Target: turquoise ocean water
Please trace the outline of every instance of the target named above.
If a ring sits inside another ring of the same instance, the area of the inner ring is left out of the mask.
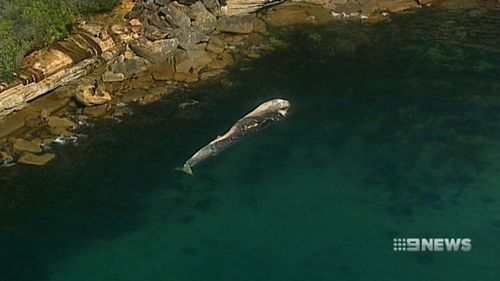
[[[392,23],[373,26],[345,23],[322,27],[302,27],[275,34],[290,45],[258,60],[238,63],[230,71],[231,88],[214,81],[168,97],[156,104],[134,108],[135,114],[120,121],[100,120],[91,128],[82,131],[89,135],[76,146],[53,147],[59,158],[41,168],[20,166],[0,170],[0,280],[10,281],[151,280],[243,280],[500,280],[500,38],[500,13],[493,0],[485,7],[459,11],[424,10],[395,17]],[[191,154],[261,102],[276,97],[287,98],[292,104],[289,117],[277,125],[252,137],[196,167],[194,177],[174,172]],[[393,237],[472,238],[471,252],[393,252]],[[201,101],[196,107],[181,110],[176,105],[189,97]]]

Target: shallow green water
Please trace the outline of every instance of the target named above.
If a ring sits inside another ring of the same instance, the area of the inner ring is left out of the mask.
[[[291,280],[500,280],[500,130],[500,35],[500,15],[498,10],[476,9],[470,11],[446,12],[429,10],[398,17],[390,24],[371,27],[349,24],[300,29],[281,35],[291,46],[255,61],[236,66],[231,72],[232,88],[225,88],[214,81],[146,107],[135,108],[136,113],[120,122],[100,121],[86,132],[90,136],[78,145],[55,148],[59,157],[44,168],[18,167],[0,171],[0,280]],[[287,98],[293,105],[288,119],[196,167],[194,178],[174,172],[193,152],[261,102],[274,97]],[[393,237],[467,237],[472,239],[472,252],[394,253]],[[200,100],[199,106],[186,110],[177,109],[177,103],[187,98]]]

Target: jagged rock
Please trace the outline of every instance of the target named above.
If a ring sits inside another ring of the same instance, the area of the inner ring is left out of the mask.
[[[218,54],[222,53],[224,51],[225,45],[224,41],[219,37],[217,36],[212,36],[211,35],[210,40],[207,46],[207,51],[209,51]]]
[[[189,50],[188,49],[187,54],[189,58],[192,62],[192,67],[193,73],[197,73],[198,72],[207,65],[213,60],[213,56],[211,54],[204,50]]]
[[[182,50],[177,50],[174,55],[175,67],[176,72],[187,73],[190,71],[193,65],[192,60],[190,60],[188,55],[186,51]]]
[[[202,2],[198,1],[190,7],[190,14],[194,21],[192,25],[201,32],[207,34],[211,33],[215,29],[216,25],[217,19],[213,14],[209,12]]]
[[[107,103],[112,100],[111,95],[100,87],[96,89],[94,85],[84,85],[75,95],[76,100],[81,104],[88,107]]]
[[[38,153],[42,152],[41,146],[41,142],[40,140],[36,140],[30,141],[23,139],[16,139],[13,144],[13,148],[18,151],[30,152],[34,153]]]
[[[179,28],[173,31],[173,36],[177,37],[179,41],[179,47],[183,48],[184,49],[190,49],[194,48],[196,44],[202,42],[206,42],[209,40],[209,36],[205,33],[203,32],[195,26],[192,26],[188,28]]]
[[[144,36],[148,39],[152,41],[154,41],[164,39],[172,33],[160,30],[158,27],[151,25],[146,26],[146,27],[144,31]]]
[[[217,24],[217,29],[223,32],[234,33],[239,33],[243,34],[252,32],[253,28],[252,15],[246,15],[244,16],[224,16],[218,19]]]
[[[154,63],[162,62],[170,57],[170,53],[177,49],[180,41],[176,38],[159,40],[151,42],[143,38],[130,44],[130,48],[138,55]]]
[[[218,5],[219,5],[218,1],[216,0],[204,0],[202,1],[205,7],[209,9],[213,9],[214,8]]]
[[[164,19],[157,15],[151,16],[148,20],[149,25],[156,27],[162,31],[166,33],[168,33],[174,28]]]
[[[77,125],[72,121],[66,118],[64,118],[53,116],[51,116],[47,118],[48,125],[51,127],[56,128],[73,129],[77,127]]]
[[[152,74],[154,79],[158,81],[172,80],[174,75],[175,71],[174,67],[169,63],[162,63],[164,64],[159,64],[154,66],[152,69]]]
[[[166,19],[171,26],[178,28],[185,28],[190,26],[191,25],[191,21],[189,17],[187,16],[183,10],[184,7],[177,2],[175,1],[170,3],[165,7],[160,9],[160,11],[164,14]]]
[[[47,153],[39,155],[28,152],[26,153],[25,153],[18,159],[18,163],[26,164],[31,165],[42,166],[46,164],[55,158],[55,155],[51,153]]]
[[[127,78],[135,74],[140,73],[148,69],[150,62],[145,59],[134,55],[133,52],[126,52],[123,60],[116,63],[111,66],[112,72],[119,73],[123,74],[125,78]]]

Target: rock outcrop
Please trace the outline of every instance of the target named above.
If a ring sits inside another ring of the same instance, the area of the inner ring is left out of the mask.
[[[0,142],[0,165],[11,165],[21,155],[18,161],[25,164],[42,165],[55,158],[53,154],[43,154],[45,145],[61,138],[75,138],[76,122],[82,126],[81,118],[92,118],[104,116],[112,118],[123,116],[126,102],[134,102],[143,105],[156,101],[163,95],[178,87],[188,87],[187,83],[219,77],[221,85],[232,88],[232,82],[222,75],[228,71],[223,68],[238,58],[250,59],[260,57],[262,53],[286,46],[284,42],[269,36],[269,28],[303,24],[324,24],[338,19],[359,21],[368,24],[390,20],[389,14],[431,4],[440,0],[292,0],[282,4],[280,0],[177,0],[135,1],[135,9],[130,8],[125,20],[113,20],[105,24],[86,23],[80,26],[64,41],[44,50],[35,52],[25,59],[24,68],[14,74],[15,80],[9,84],[0,84]],[[15,114],[11,113],[25,107],[29,102],[30,106]],[[267,8],[255,13],[263,7]],[[49,95],[43,95],[52,90]]]

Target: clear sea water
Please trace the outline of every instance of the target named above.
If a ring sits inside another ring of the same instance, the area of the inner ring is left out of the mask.
[[[83,131],[90,135],[77,146],[56,147],[57,159],[42,168],[21,166],[0,170],[0,281],[191,280],[308,280],[500,280],[500,13],[496,1],[485,1],[485,6],[469,10],[449,11],[428,9],[395,17],[392,23],[372,26],[344,22],[322,27],[303,27],[284,31],[276,35],[290,45],[254,61],[240,62],[229,73],[233,86],[228,88],[215,81],[172,95],[155,104],[134,108],[135,114],[120,121],[98,120],[94,127]],[[283,122],[252,137],[196,167],[193,177],[175,171],[191,154],[261,102],[276,97],[286,98],[292,102],[291,114]],[[393,237],[435,237],[472,238],[471,252],[393,252]],[[196,107],[180,110],[177,104],[190,97],[201,101]]]

